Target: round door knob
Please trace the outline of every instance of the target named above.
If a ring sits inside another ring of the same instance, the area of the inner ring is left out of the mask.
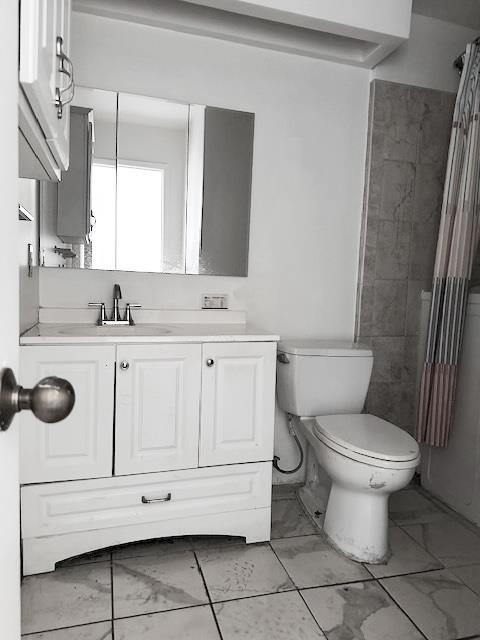
[[[128,370],[129,366],[129,362],[125,361],[121,361],[120,366],[121,369],[124,370]]]
[[[18,385],[12,370],[7,368],[0,373],[0,429],[5,431],[9,427],[16,412],[24,410],[31,410],[38,419],[47,423],[54,423],[65,419],[71,412],[75,403],[75,393],[73,387],[67,380],[53,376],[45,377],[32,389],[26,389]]]
[[[210,358],[206,360],[206,364],[208,367],[212,367],[214,364],[214,360]]]

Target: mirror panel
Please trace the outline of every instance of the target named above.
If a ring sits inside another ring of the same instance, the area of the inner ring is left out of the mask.
[[[189,109],[187,105],[140,96],[120,93],[118,105],[117,212],[117,254],[116,269],[176,273],[185,273],[186,182]]]
[[[78,87],[76,92],[71,121],[71,165],[58,184],[45,182],[41,186],[41,266],[148,272],[247,276],[254,114],[180,103],[144,96]]]

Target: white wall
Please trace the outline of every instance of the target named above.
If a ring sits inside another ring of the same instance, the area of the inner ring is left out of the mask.
[[[457,70],[453,68],[453,60],[465,50],[466,43],[471,41],[479,35],[477,30],[421,15],[413,14],[412,19],[410,40],[401,46],[371,72],[373,78],[447,91],[456,92],[458,88],[459,75]]]
[[[254,112],[256,117],[252,201],[249,277],[241,278],[71,271],[63,269],[42,269],[40,277],[40,304],[47,307],[85,307],[89,300],[110,299],[113,283],[119,281],[125,298],[133,298],[148,308],[199,308],[202,292],[230,293],[231,308],[247,309],[250,320],[264,329],[291,336],[353,337],[355,294],[364,167],[369,72],[340,65],[81,14],[74,14],[72,55],[76,69],[76,82],[80,85],[119,90]],[[284,456],[291,443],[284,426],[277,428],[279,454]]]

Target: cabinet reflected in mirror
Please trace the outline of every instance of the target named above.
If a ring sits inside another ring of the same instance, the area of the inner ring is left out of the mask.
[[[182,104],[150,97],[78,87],[71,113],[71,164],[68,172],[64,172],[60,183],[41,183],[41,266],[109,270],[247,276],[254,119],[254,114],[195,105]]]

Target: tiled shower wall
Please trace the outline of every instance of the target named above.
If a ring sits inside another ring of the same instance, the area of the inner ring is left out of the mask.
[[[376,80],[371,86],[365,194],[361,242],[356,331],[357,339],[372,344],[375,360],[366,407],[367,411],[388,420],[412,432],[415,420],[417,360],[420,302],[421,289],[430,289],[435,255],[455,94]]]

